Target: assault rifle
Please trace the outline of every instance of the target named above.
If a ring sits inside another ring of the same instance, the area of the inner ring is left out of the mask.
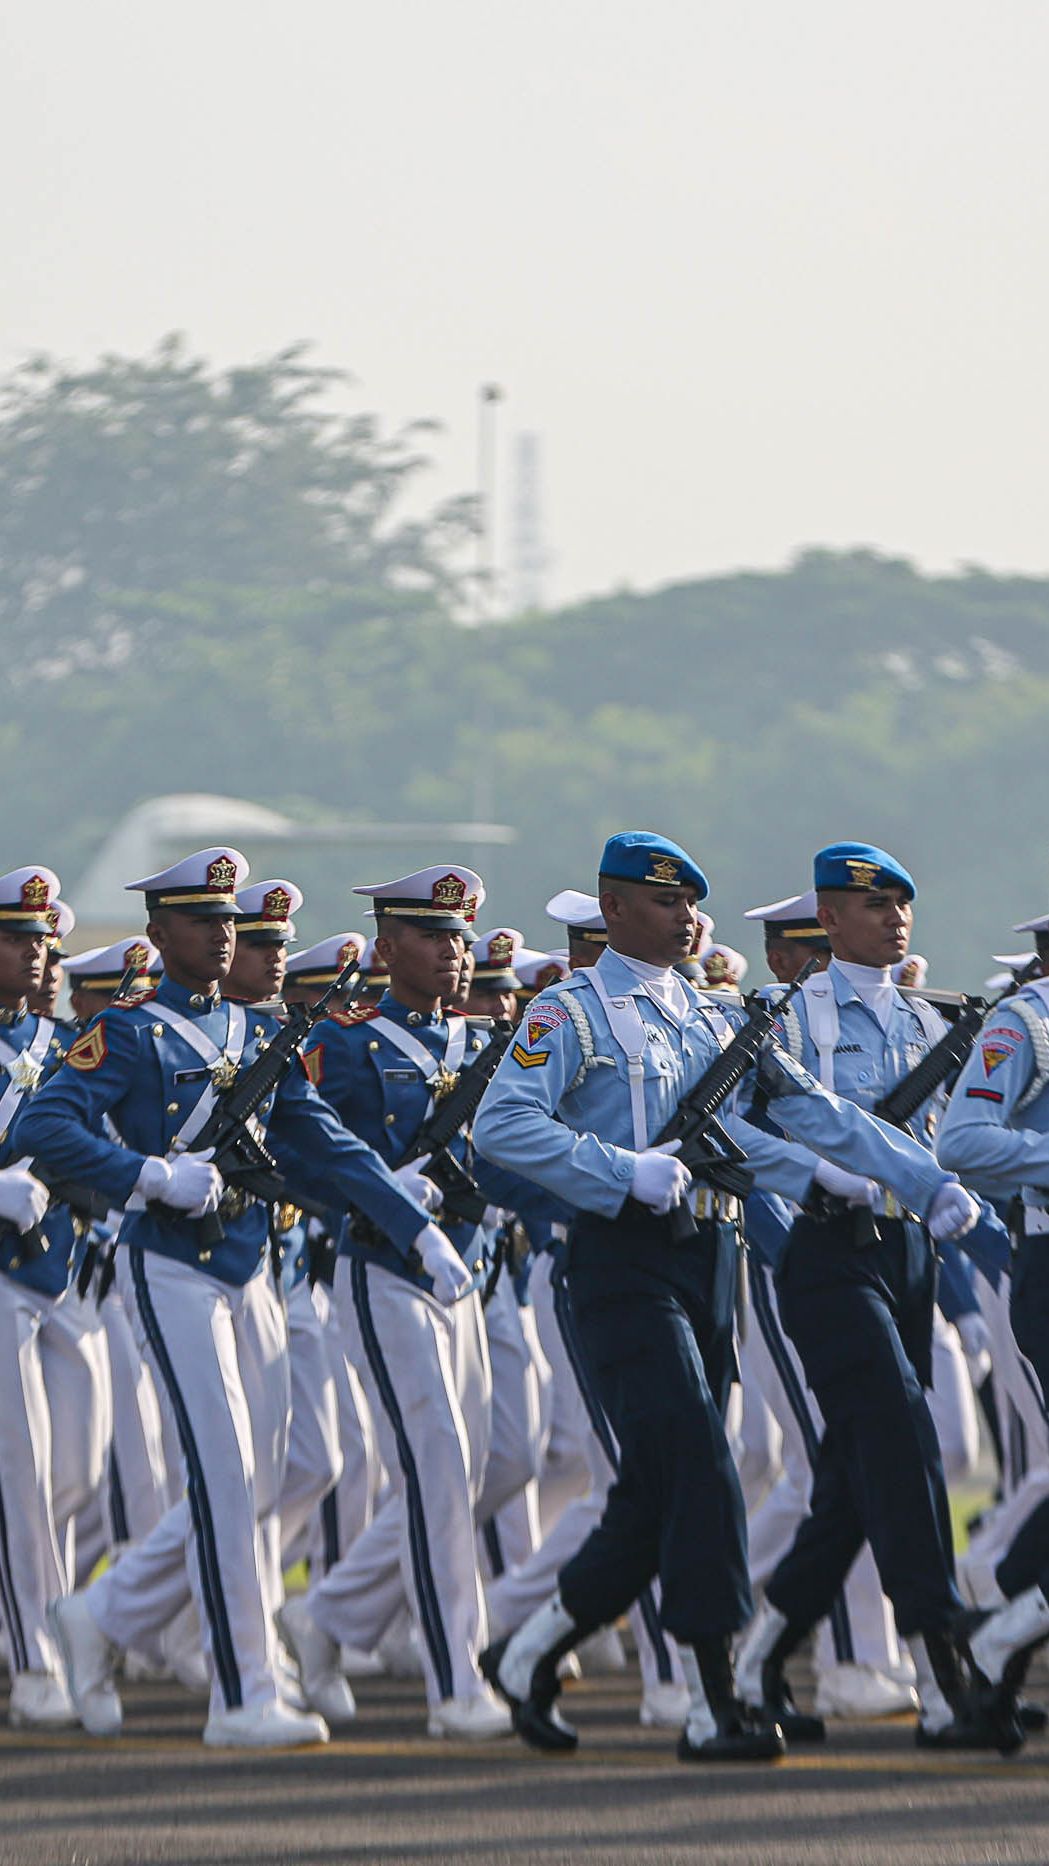
[[[212,1160],[232,1193],[246,1192],[268,1205],[286,1196],[285,1182],[272,1154],[250,1125],[255,1113],[288,1072],[312,1028],[325,1016],[334,998],[351,990],[359,973],[354,961],[349,961],[312,1007],[301,1003],[292,1006],[283,1025],[268,1044],[261,1044],[252,1064],[239,1068],[233,1082],[217,1096],[211,1115],[193,1141],[193,1152],[212,1150]],[[203,1244],[209,1247],[221,1241],[225,1234],[220,1210],[193,1221]],[[164,1223],[185,1216],[159,1201],[150,1201],[147,1210]]]
[[[746,1021],[682,1100],[651,1146],[655,1148],[675,1139],[681,1142],[676,1156],[695,1178],[720,1191],[742,1197],[752,1189],[753,1175],[746,1167],[746,1155],[717,1120],[717,1111],[757,1060],[759,1054],[783,1010],[820,962],[812,957],[778,1000],[751,998]],[[671,1234],[674,1242],[686,1242],[697,1230],[695,1219],[687,1200],[683,1200],[669,1213]]]
[[[498,1020],[488,1045],[469,1066],[460,1070],[451,1089],[439,1101],[397,1166],[430,1157],[422,1171],[442,1192],[443,1217],[475,1225],[481,1224],[488,1202],[474,1178],[451,1151],[451,1144],[474,1117],[485,1091],[515,1033],[509,1022]],[[357,1241],[373,1247],[383,1241],[383,1234],[363,1213],[353,1215],[353,1233]]]
[[[1011,996],[1033,978],[1041,975],[1041,962],[1036,954],[1005,991],[989,1001],[976,996],[964,997],[959,1015],[938,1041],[902,1079],[875,1104],[873,1113],[898,1128],[904,1128],[923,1105],[951,1076],[958,1073],[970,1054],[985,1018],[1006,998]]]

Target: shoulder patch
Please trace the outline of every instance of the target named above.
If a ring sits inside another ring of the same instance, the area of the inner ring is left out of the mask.
[[[535,1008],[529,1007],[525,1012],[522,1024],[529,1048],[533,1048],[559,1026],[569,1021],[569,1013],[565,1007],[549,1003],[542,1003]]]
[[[550,1053],[546,1051],[540,1051],[530,1054],[519,1042],[515,1042],[511,1050],[511,1057],[520,1066],[526,1069],[535,1067],[544,1066],[548,1063]]]
[[[335,1012],[330,1015],[330,1021],[341,1027],[349,1027],[366,1022],[378,1017],[380,1013],[377,1007],[352,1007],[347,1010]]]
[[[78,1037],[66,1054],[65,1061],[70,1067],[82,1072],[90,1072],[98,1068],[107,1054],[107,1049],[104,1025],[100,1022]]]
[[[314,1049],[301,1054],[302,1065],[307,1078],[314,1087],[318,1087],[322,1079],[323,1073],[323,1044],[318,1044]]]

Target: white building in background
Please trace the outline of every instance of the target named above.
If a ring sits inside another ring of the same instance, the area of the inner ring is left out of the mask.
[[[359,849],[380,850],[398,844],[418,844],[422,851],[438,849],[425,859],[440,860],[442,852],[512,844],[516,830],[498,823],[373,823],[345,820],[305,822],[248,800],[203,793],[175,793],[137,804],[114,828],[68,893],[77,914],[77,928],[69,946],[74,952],[114,940],[139,927],[142,898],[127,895],[126,883],[159,870],[193,849],[225,844],[241,849],[248,857],[257,878],[291,869],[295,879],[302,859],[316,858],[322,845],[342,851],[338,867],[346,877]]]

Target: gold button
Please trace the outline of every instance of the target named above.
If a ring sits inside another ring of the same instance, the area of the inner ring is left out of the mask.
[[[21,1266],[21,1261],[18,1256],[14,1256],[11,1260],[11,1270],[18,1270]]]
[[[368,1045],[369,1051],[374,1052],[379,1050],[379,1044],[378,1040],[371,1040]]]
[[[482,1041],[478,1038],[473,1038],[471,1045],[472,1050],[479,1051],[482,1049]]]
[[[178,1114],[179,1110],[179,1103],[175,1101],[168,1104],[166,1112],[170,1115]]]
[[[265,1027],[257,1024],[254,1028],[254,1034],[256,1038],[262,1038],[265,1034]]]
[[[385,1124],[389,1126],[394,1124],[396,1118],[394,1113],[388,1113],[385,1117]]]
[[[484,1260],[480,1258],[474,1262],[472,1267],[475,1274],[480,1274],[484,1268]]]
[[[164,1028],[163,1024],[155,1024],[152,1028],[152,1033],[154,1037],[158,1038],[162,1036],[164,1032]]]
[[[201,1250],[198,1254],[198,1260],[202,1263],[210,1262],[212,1255],[211,1249],[207,1250]]]

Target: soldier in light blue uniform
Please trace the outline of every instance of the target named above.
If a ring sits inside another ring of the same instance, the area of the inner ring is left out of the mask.
[[[27,1148],[15,1138],[24,1109],[61,1061],[73,1034],[27,1006],[41,984],[60,882],[49,868],[30,864],[0,877],[0,1168],[0,1307],[0,1607],[6,1628],[12,1680],[9,1717],[12,1724],[57,1728],[74,1720],[61,1657],[46,1621],[47,1602],[70,1587],[63,1554],[65,1523],[55,1520],[61,1508],[55,1462],[64,1462],[64,1427],[71,1407],[83,1409],[85,1396],[77,1375],[86,1370],[79,1352],[79,1328],[65,1300],[76,1240],[67,1208],[48,1208],[48,1194],[28,1169]]]
[[[1049,1395],[1049,976],[1034,980],[993,1008],[960,1075],[936,1143],[941,1160],[954,1163],[974,1188],[1002,1207],[1018,1200],[1010,1311],[1016,1341],[1037,1372],[1044,1398]],[[1036,1507],[993,1573],[1005,1601],[972,1636],[973,1658],[1008,1707],[1031,1651],[1049,1636],[1049,1503]],[[1049,915],[1041,915],[1013,929],[1034,933],[1044,972],[1049,972]]]
[[[826,1423],[816,1460],[810,1511],[767,1586],[765,1603],[740,1653],[740,1682],[750,1702],[782,1705],[784,1659],[827,1611],[866,1539],[870,1541],[882,1583],[915,1659],[923,1708],[917,1740],[939,1747],[997,1744],[996,1732],[969,1718],[971,1706],[955,1633],[961,1606],[954,1582],[951,1523],[941,1456],[924,1389],[931,1385],[935,1258],[929,1241],[944,1235],[938,1215],[897,1189],[864,1209],[864,1201],[810,1207],[796,1219],[778,1280],[780,1311]],[[891,966],[907,954],[915,889],[913,880],[894,858],[869,844],[839,843],[818,852],[813,868],[819,915],[835,954],[826,973],[809,979],[782,1019],[782,1042],[796,1060],[849,1102],[869,1110],[905,1076],[945,1030],[931,1006],[903,1000],[891,979]],[[926,1150],[936,1110],[926,1106],[910,1125]],[[969,1228],[980,1209],[969,1199]]]
[[[112,1683],[113,1646],[154,1630],[158,1601],[182,1579],[179,1556],[185,1548],[213,1673],[212,1705],[204,1740],[212,1746],[276,1747],[325,1739],[323,1720],[297,1713],[280,1700],[274,1675],[274,1638],[264,1610],[257,1558],[253,1435],[265,1376],[252,1357],[253,1326],[247,1321],[268,1272],[268,1208],[238,1195],[227,1197],[219,1171],[194,1145],[218,1093],[278,1030],[277,1020],[222,1000],[219,987],[229,968],[235,941],[235,890],[248,868],[237,850],[202,850],[170,869],[128,886],[146,896],[150,936],[165,960],[162,982],[146,1000],[111,1006],[75,1041],[63,1067],[25,1112],[19,1144],[61,1174],[98,1190],[127,1212],[119,1237],[129,1259],[134,1302],[178,1424],[188,1497],[187,1532],[180,1543],[167,1519],[90,1590],[57,1603],[55,1616],[79,1716],[93,1734],[115,1734],[122,1709]],[[407,1248],[432,1230],[425,1213],[366,1145],[349,1133],[320,1100],[300,1067],[293,1067],[256,1116],[280,1160],[282,1146],[309,1163],[318,1195],[341,1207],[360,1205]],[[205,1240],[196,1221],[214,1212],[221,1204],[223,1235]]]
[[[672,970],[691,949],[706,878],[683,849],[648,831],[611,837],[602,859],[598,884],[610,945],[596,965],[535,999],[483,1102],[474,1132],[477,1148],[500,1164],[530,1175],[578,1208],[570,1245],[568,1288],[591,1371],[621,1447],[621,1471],[601,1523],[561,1573],[561,1592],[486,1659],[486,1669],[511,1703],[519,1733],[540,1747],[571,1747],[576,1739],[553,1711],[557,1658],[593,1629],[614,1619],[658,1572],[664,1623],[685,1651],[694,1701],[678,1753],[685,1759],[773,1756],[783,1748],[779,1728],[757,1729],[734,1702],[728,1642],[750,1616],[743,1503],[720,1415],[733,1369],[731,1330],[735,1284],[735,1228],[713,1216],[702,1221],[694,1248],[677,1247],[665,1216],[688,1190],[689,1172],[653,1142],[686,1090],[698,1081],[728,1033],[720,1012]],[[818,1154],[831,1156],[829,1183],[846,1195],[874,1175],[911,1206],[952,1230],[968,1222],[973,1202],[944,1176],[927,1150],[822,1089],[801,1066],[779,1051],[764,1058],[764,1077],[777,1121],[803,1145],[791,1144],[730,1114],[726,1122],[763,1184],[802,1204],[829,1173]]]

